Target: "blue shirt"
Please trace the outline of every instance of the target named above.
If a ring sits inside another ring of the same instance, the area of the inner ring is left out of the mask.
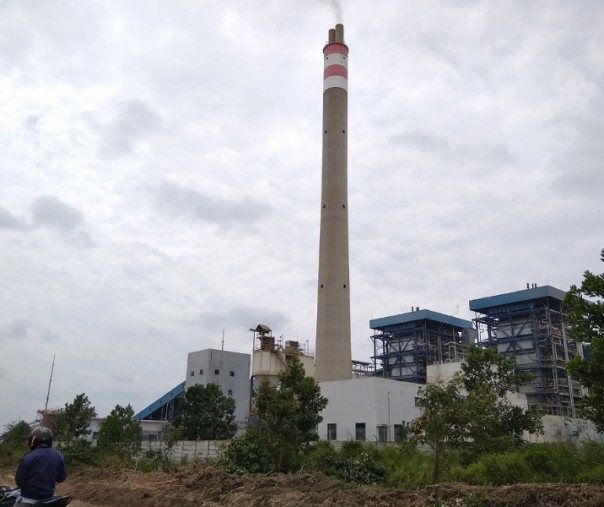
[[[20,489],[23,497],[35,499],[43,499],[53,496],[56,483],[64,481],[67,475],[63,454],[56,450],[45,446],[39,446],[24,455],[19,464],[15,476],[15,482]]]

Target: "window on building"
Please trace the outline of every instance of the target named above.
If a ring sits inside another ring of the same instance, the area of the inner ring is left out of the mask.
[[[219,369],[215,369],[215,375],[219,375],[220,374],[220,370]]]
[[[235,376],[235,372],[234,371],[230,371],[229,374],[230,377],[234,377]]]
[[[381,442],[387,442],[388,440],[388,426],[386,425],[378,425],[377,427],[378,441]]]
[[[335,423],[328,423],[327,426],[327,440],[333,440],[333,441],[337,440],[337,424]]]
[[[199,371],[199,375],[203,375],[203,369],[200,369]]]
[[[194,376],[194,370],[191,370],[190,375],[190,376]]]
[[[366,439],[366,424],[364,423],[356,423],[355,426],[355,439],[358,441],[365,441]]]

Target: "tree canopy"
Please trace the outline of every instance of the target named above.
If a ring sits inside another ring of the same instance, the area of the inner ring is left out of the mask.
[[[585,270],[583,281],[579,287],[572,285],[567,293],[563,303],[570,335],[577,342],[587,344],[585,358],[578,356],[570,361],[567,367],[570,375],[589,390],[588,394],[584,397],[581,403],[581,412],[584,417],[593,421],[599,431],[604,431],[604,273],[598,275]],[[601,253],[601,259],[604,263],[604,248]]]
[[[495,349],[488,349],[471,346],[459,372],[447,383],[429,384],[419,389],[417,404],[423,414],[413,421],[412,425],[416,439],[429,445],[433,451],[433,482],[437,482],[439,475],[439,461],[441,452],[444,447],[462,446],[465,452],[474,456],[490,452],[504,451],[521,444],[523,432],[536,433],[542,430],[540,413],[513,405],[507,397],[507,393],[517,391],[522,384],[528,381],[531,377],[517,371],[514,358],[501,356]]]
[[[320,389],[314,378],[306,376],[301,361],[295,356],[288,361],[287,367],[279,376],[279,384],[274,385],[267,381],[260,385],[255,401],[257,423],[241,437],[232,441],[225,450],[224,462],[228,470],[234,472],[268,472],[272,471],[287,472],[299,468],[303,456],[308,449],[310,443],[318,439],[316,431],[317,426],[322,420],[320,413],[327,405],[328,400],[320,394]]]
[[[129,456],[140,451],[143,437],[143,432],[140,421],[133,419],[134,411],[129,403],[126,407],[122,407],[118,404],[111,412],[107,418],[100,424],[97,446],[100,450],[123,453]]]
[[[0,466],[13,465],[28,449],[27,441],[32,428],[26,421],[20,421],[11,423],[5,426],[5,430],[2,434],[2,438],[0,442]]]
[[[463,396],[460,391],[460,382],[458,378],[453,378],[449,383],[428,384],[419,389],[416,404],[423,414],[412,422],[412,428],[417,440],[430,446],[433,451],[433,460],[432,482],[437,482],[440,470],[440,456],[445,445],[452,445],[462,439],[465,414],[463,410]]]
[[[237,430],[234,413],[235,409],[235,400],[223,394],[220,387],[216,384],[203,385],[199,384],[189,387],[185,392],[184,397],[179,406],[179,413],[173,422],[174,427],[179,438],[187,440],[225,440],[233,437]]]
[[[52,429],[57,441],[69,444],[72,440],[80,438],[90,434],[90,424],[91,418],[95,416],[95,409],[84,392],[75,397],[72,403],[66,403],[64,410],[57,415],[52,425]]]
[[[328,400],[320,394],[320,387],[312,377],[306,376],[302,362],[295,356],[290,359],[287,369],[280,374],[278,387],[265,381],[260,387],[256,401],[256,409],[261,429],[271,437],[269,443],[275,466],[277,471],[287,471],[296,467],[301,453],[306,450],[309,443],[318,440],[316,430],[317,426],[323,419],[320,413],[327,405]]]

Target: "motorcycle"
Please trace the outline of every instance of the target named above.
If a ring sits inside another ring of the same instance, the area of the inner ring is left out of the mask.
[[[0,507],[11,507],[16,503],[17,499],[20,495],[20,491],[19,488],[14,488],[4,485],[0,485]],[[28,505],[28,507],[64,507],[71,503],[71,497],[64,495],[62,496],[54,496],[46,499],[40,500],[32,504]]]

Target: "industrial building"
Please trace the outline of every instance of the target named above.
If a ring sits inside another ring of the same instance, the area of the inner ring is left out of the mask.
[[[219,385],[224,395],[234,398],[236,405],[234,416],[238,426],[241,430],[246,427],[249,407],[250,391],[250,354],[213,349],[206,349],[200,351],[190,352],[187,359],[186,380],[179,384],[135,415],[134,418],[138,420],[156,420],[171,421],[178,413],[178,402],[184,395],[186,389],[194,385],[205,385],[213,383]]]
[[[565,292],[549,285],[539,287],[534,284],[527,284],[527,289],[519,291],[471,300],[469,304],[471,310],[476,312],[475,322],[478,333],[477,343],[483,346],[496,347],[500,354],[514,357],[520,370],[531,374],[533,380],[521,389],[527,396],[529,406],[538,405],[546,414],[577,418],[577,403],[583,395],[581,385],[571,379],[566,370],[566,364],[572,358],[582,354],[581,346],[568,337],[562,306]]]
[[[425,309],[414,308],[411,312],[370,320],[370,327],[375,333],[371,336],[374,346],[374,354],[372,358],[374,362],[375,375],[395,380],[425,384],[427,379],[427,365],[448,362],[458,362],[462,360],[465,349],[472,343],[474,335],[472,322]]]
[[[239,428],[244,428],[247,423],[247,419],[250,394],[250,354],[213,349],[207,349],[188,353],[185,389],[195,385],[217,384],[221,388],[223,395],[233,398],[236,404],[235,413],[235,419]]]
[[[257,388],[265,379],[275,386],[278,382],[279,374],[285,370],[289,359],[294,356],[298,357],[304,368],[306,375],[314,378],[314,356],[310,350],[307,342],[305,347],[302,347],[298,341],[290,340],[277,339],[273,336],[271,328],[267,325],[263,324],[259,324],[255,328],[250,330],[254,332],[254,344],[252,364],[252,384],[253,388]]]
[[[420,414],[414,402],[418,390],[423,384],[449,380],[459,369],[466,350],[472,344],[484,347],[495,347],[500,354],[514,357],[520,371],[530,373],[532,380],[517,393],[509,394],[510,402],[522,408],[538,407],[544,414],[544,435],[529,437],[533,441],[574,441],[584,439],[602,439],[591,422],[578,418],[577,405],[583,394],[582,386],[570,378],[566,370],[567,361],[583,353],[581,346],[568,337],[562,304],[566,292],[554,287],[530,285],[523,290],[471,300],[468,307],[477,315],[472,322],[425,309],[413,308],[411,312],[370,320],[371,339],[374,344],[373,367],[367,374],[383,379],[383,383],[374,383],[376,379],[362,378],[345,381],[320,383],[322,392],[331,402],[323,412],[324,420],[319,426],[320,438],[332,440],[345,440],[349,439],[387,441],[394,440],[395,424],[412,420]],[[403,389],[397,389],[396,383],[404,384]],[[361,404],[354,402],[360,399],[365,401]]]
[[[415,405],[418,387],[416,383],[402,382],[374,377],[360,377],[353,380],[320,382],[321,394],[329,400],[329,404],[322,413],[323,421],[317,426],[320,440],[339,441],[357,440],[362,441],[387,442],[394,441],[397,427],[403,421],[409,422],[420,415],[420,411]]]
[[[469,306],[476,317],[471,321],[416,307],[409,312],[370,320],[373,351],[371,362],[353,361],[351,355],[347,166],[348,48],[344,41],[344,27],[340,24],[329,30],[328,41],[324,47],[321,208],[315,358],[308,344],[274,338],[269,326],[263,323],[249,330],[254,333],[250,376],[250,355],[209,349],[189,354],[185,381],[134,417],[141,419],[171,419],[177,412],[178,400],[190,385],[218,383],[226,395],[235,397],[237,421],[242,424],[252,413],[254,391],[261,382],[267,380],[276,386],[280,374],[294,355],[302,361],[307,375],[313,376],[329,401],[318,429],[320,438],[333,441],[355,440],[384,442],[393,441],[397,424],[411,421],[421,414],[415,403],[418,389],[427,383],[446,381],[458,371],[469,345],[495,347],[501,354],[514,356],[520,369],[533,375],[531,383],[509,398],[511,402],[523,408],[538,405],[547,412],[543,440],[554,441],[596,437],[594,425],[577,418],[577,403],[583,395],[581,386],[568,377],[565,364],[582,351],[580,346],[568,338],[562,305],[565,293],[553,287],[527,286],[526,290],[471,300]]]

